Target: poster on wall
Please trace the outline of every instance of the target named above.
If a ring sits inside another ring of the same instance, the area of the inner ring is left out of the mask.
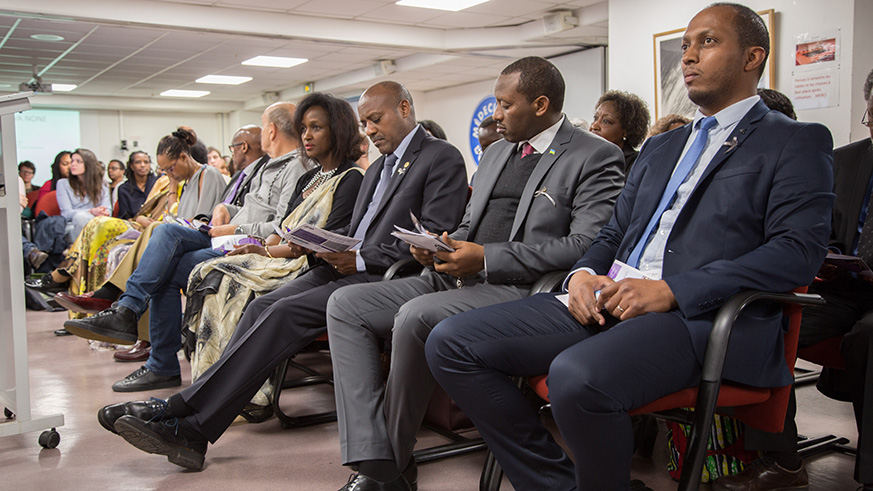
[[[479,102],[475,108],[471,119],[469,135],[471,152],[474,158],[476,165],[478,165],[483,152],[478,140],[478,130],[479,126],[487,117],[492,116],[495,110],[497,102],[493,95],[488,95]]]
[[[794,81],[792,98],[796,109],[803,110],[836,106],[839,104],[840,48],[840,29],[830,29],[815,33],[805,33],[795,36],[794,52],[795,60],[793,72]]]
[[[683,54],[682,49],[682,38],[686,29],[682,28],[653,34],[655,95],[655,119],[671,114],[677,114],[691,118],[695,115],[696,105],[688,99],[681,67]],[[771,49],[767,65],[758,86],[762,88],[773,88],[775,81],[775,66],[776,60],[774,47],[775,43],[774,21],[775,13],[773,9],[756,12],[761,16],[768,29]]]

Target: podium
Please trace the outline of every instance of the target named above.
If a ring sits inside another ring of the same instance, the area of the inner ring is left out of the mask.
[[[55,428],[64,425],[63,414],[58,414],[36,418],[31,414],[24,289],[22,248],[19,243],[21,234],[20,210],[18,196],[16,142],[14,118],[15,113],[31,109],[29,98],[32,92],[8,95],[0,97],[0,173],[0,270],[0,405],[5,407],[5,419],[0,418],[0,437],[47,429],[39,436],[39,443],[45,448],[54,448],[61,439]]]

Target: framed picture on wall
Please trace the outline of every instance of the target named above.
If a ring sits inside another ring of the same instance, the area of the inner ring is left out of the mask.
[[[670,114],[679,114],[688,117],[693,117],[696,107],[688,98],[683,79],[681,68],[682,55],[681,42],[685,29],[681,28],[653,34],[654,66],[655,94],[655,119]],[[768,28],[771,48],[767,68],[764,73],[759,84],[760,88],[773,88],[775,79],[775,67],[776,57],[774,23],[775,11],[771,9],[757,12],[761,16]]]

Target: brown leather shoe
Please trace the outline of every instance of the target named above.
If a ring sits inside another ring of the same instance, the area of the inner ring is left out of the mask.
[[[713,491],[775,491],[802,490],[808,488],[808,475],[803,463],[796,471],[790,471],[778,465],[773,459],[764,457],[753,462],[742,472],[735,475],[722,477],[716,480],[712,486]]]
[[[143,363],[148,360],[150,353],[150,342],[141,340],[135,343],[129,350],[117,351],[114,353],[113,357],[116,361],[123,362],[141,362]]]
[[[82,295],[76,295],[65,292],[60,292],[55,295],[54,300],[59,304],[68,310],[75,312],[90,314],[94,314],[111,307],[112,301],[93,297],[93,292],[89,292]]]

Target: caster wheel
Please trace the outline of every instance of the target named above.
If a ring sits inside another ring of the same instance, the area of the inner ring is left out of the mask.
[[[4,408],[4,414],[7,419],[11,419],[15,417],[15,414],[8,408]]]
[[[60,435],[55,428],[50,429],[52,430],[47,430],[41,433],[38,440],[39,444],[44,448],[49,449],[56,448],[60,441]]]

